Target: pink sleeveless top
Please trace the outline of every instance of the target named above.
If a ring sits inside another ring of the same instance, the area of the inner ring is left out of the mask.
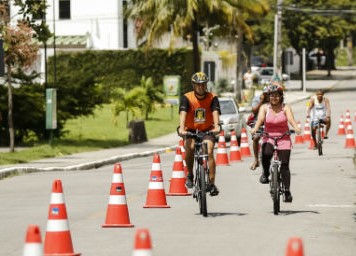
[[[275,114],[271,111],[271,107],[269,103],[267,107],[267,111],[264,124],[265,128],[264,129],[269,135],[273,137],[276,136],[276,137],[280,136],[285,132],[289,130],[288,121],[288,120],[284,111],[284,105],[281,111],[279,113]],[[278,144],[277,145],[278,149],[282,150],[285,149],[291,149],[292,145],[291,140],[289,135],[283,137],[283,139],[278,140]],[[267,142],[272,144],[273,145],[274,145],[274,141],[272,139],[265,137],[263,137],[263,143]]]

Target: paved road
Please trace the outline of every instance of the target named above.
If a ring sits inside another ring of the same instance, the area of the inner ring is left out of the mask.
[[[332,101],[333,111],[333,124],[330,139],[325,142],[325,156],[318,157],[316,151],[307,149],[307,144],[294,146],[291,165],[292,175],[292,190],[294,198],[293,204],[283,204],[281,214],[275,217],[272,212],[272,205],[267,186],[258,183],[260,170],[253,171],[248,170],[252,160],[246,157],[243,162],[224,167],[218,167],[217,183],[221,191],[220,197],[208,198],[209,217],[205,219],[199,215],[197,204],[189,197],[166,197],[171,209],[144,209],[152,160],[152,155],[122,161],[127,199],[131,222],[136,226],[129,229],[102,229],[106,211],[113,169],[113,165],[104,165],[99,168],[76,171],[50,171],[17,176],[5,179],[0,181],[0,224],[1,228],[0,237],[1,255],[20,255],[23,246],[24,236],[27,225],[33,223],[39,225],[44,236],[46,228],[48,205],[53,179],[62,179],[70,225],[75,251],[87,255],[107,256],[116,255],[131,255],[133,246],[133,238],[136,228],[147,227],[150,231],[152,237],[155,255],[258,255],[262,254],[268,256],[283,255],[288,238],[296,236],[302,237],[306,255],[334,255],[353,256],[356,249],[356,176],[352,161],[354,149],[344,149],[345,137],[336,135],[339,118],[348,107],[351,111],[356,108],[353,93],[344,90],[356,85],[356,81],[340,82],[338,89],[327,94]],[[165,187],[168,191],[174,152],[161,152],[161,159]],[[305,100],[292,105],[297,120],[305,120]]]

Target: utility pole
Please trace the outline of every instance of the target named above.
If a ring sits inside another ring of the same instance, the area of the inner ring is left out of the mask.
[[[281,79],[282,69],[282,64],[281,60],[282,54],[282,30],[281,32],[282,26],[282,8],[283,0],[277,0],[277,12],[275,15],[275,23],[274,30],[275,28],[274,35],[274,74],[277,74]]]

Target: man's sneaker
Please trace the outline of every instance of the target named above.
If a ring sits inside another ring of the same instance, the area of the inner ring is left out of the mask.
[[[285,202],[291,203],[293,199],[293,198],[290,191],[285,191],[284,203]]]
[[[192,174],[188,174],[186,177],[186,184],[185,182],[186,187],[190,189],[193,188],[193,182],[194,176]]]
[[[263,174],[260,176],[260,183],[264,184],[268,184],[269,182],[268,177]]]
[[[217,196],[219,193],[219,191],[215,184],[209,184],[208,189],[209,192],[210,190],[210,195],[213,196]]]

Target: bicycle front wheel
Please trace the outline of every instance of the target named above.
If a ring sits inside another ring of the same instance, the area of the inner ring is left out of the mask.
[[[200,177],[199,181],[200,187],[199,195],[200,201],[199,199],[200,209],[200,213],[205,217],[207,217],[207,206],[206,191],[207,187],[206,180],[206,175],[203,166],[200,166],[199,169]]]
[[[271,193],[273,204],[273,211],[276,216],[280,210],[280,201],[279,186],[278,167],[277,165],[273,165],[272,167],[271,165],[271,180],[270,185],[271,189]]]
[[[323,154],[322,147],[323,140],[322,139],[322,128],[320,127],[316,130],[318,130],[317,133],[317,142],[318,146],[317,144],[318,152],[319,156]]]

